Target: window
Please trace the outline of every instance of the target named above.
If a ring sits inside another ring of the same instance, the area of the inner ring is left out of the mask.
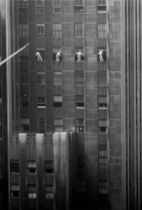
[[[29,174],[36,174],[37,172],[37,165],[35,161],[31,161],[27,163],[27,170]]]
[[[76,95],[75,99],[76,107],[76,108],[80,109],[84,109],[84,95]]]
[[[20,24],[19,28],[20,30],[20,37],[28,37],[28,24]]]
[[[28,185],[28,198],[31,199],[36,199],[37,197],[37,186],[35,185]]]
[[[54,123],[55,131],[62,131],[63,129],[63,119],[54,119]]]
[[[11,197],[14,198],[19,198],[20,196],[20,186],[18,185],[11,185]]]
[[[82,48],[76,48],[75,51],[75,61],[78,63],[84,61],[84,57],[85,59],[84,55],[83,50]]]
[[[18,3],[20,3],[19,7],[19,11],[22,13],[23,13],[27,12],[28,6],[28,1],[26,0],[22,0]]]
[[[36,35],[45,35],[45,24],[37,24],[36,27]]]
[[[76,122],[76,128],[77,132],[84,132],[84,119],[77,119]]]
[[[54,125],[57,126],[63,126],[63,119],[55,119],[54,121]]]
[[[38,20],[40,16],[41,18],[41,14],[42,16],[45,12],[45,8],[43,7],[37,7],[36,10],[36,15]]]
[[[99,96],[98,99],[98,106],[99,110],[106,110],[107,108],[107,96]]]
[[[38,72],[37,75],[37,84],[43,86],[46,84],[46,73],[44,72]]]
[[[20,173],[19,172],[19,161],[17,160],[11,160],[10,163],[10,172]]]
[[[102,194],[108,194],[108,182],[105,180],[100,180],[99,183],[99,193]]]
[[[61,62],[62,60],[62,50],[59,48],[54,48],[53,51],[53,60],[56,62]]]
[[[75,13],[82,13],[84,10],[84,0],[74,0],[74,9]]]
[[[36,0],[36,6],[39,7],[43,7],[44,5],[44,0]]]
[[[99,133],[107,133],[107,120],[100,120],[99,119],[98,124]]]
[[[53,161],[51,160],[47,160],[49,161],[45,161],[44,164],[44,172],[47,173],[53,173]]]
[[[62,36],[62,25],[60,24],[53,24],[52,29],[53,33],[53,37],[56,38],[61,38]]]
[[[98,38],[102,39],[100,38],[106,38],[107,34],[107,29],[106,24],[98,24]]]
[[[44,61],[45,59],[45,48],[37,48],[36,54],[35,54],[37,62],[41,62],[40,63]]]
[[[21,119],[21,127],[22,131],[27,132],[25,131],[29,131],[29,126],[30,122],[29,119]]]
[[[40,118],[39,120],[38,118],[38,131],[43,133],[44,131],[45,133],[46,127],[46,122],[44,118]]]
[[[98,62],[105,62],[107,58],[106,49],[107,48],[98,48],[97,56]]]
[[[84,33],[84,25],[79,23],[80,24],[75,24],[75,36],[76,38],[83,37]]]
[[[54,99],[53,104],[54,108],[61,108],[62,107],[63,97],[61,96],[54,96],[54,97],[53,101]]]
[[[49,185],[46,185],[45,188],[45,199],[54,199],[54,187]]]
[[[37,107],[40,108],[46,108],[46,100],[45,96],[38,96],[37,99]]]
[[[76,85],[83,85],[84,83],[84,72],[82,71],[76,71],[75,74],[75,81]]]
[[[61,0],[52,0],[53,4],[52,3],[53,13],[61,13],[61,9],[62,5],[61,4]]]
[[[102,163],[107,163],[107,145],[105,144],[100,144],[99,147],[99,162]]]
[[[27,108],[29,105],[29,95],[27,91],[25,90],[26,91],[22,91],[21,96],[21,103],[23,108]]]
[[[98,12],[106,12],[106,0],[98,0],[97,8]]]

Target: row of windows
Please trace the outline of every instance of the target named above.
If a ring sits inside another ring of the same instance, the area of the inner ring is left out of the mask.
[[[99,110],[106,110],[107,108],[107,97],[105,96],[99,96],[98,99],[98,106]],[[85,104],[84,97],[84,95],[76,95],[75,98],[75,102],[76,108],[84,108]],[[57,108],[61,108],[63,104],[63,97],[61,96],[54,96],[53,99],[53,107]],[[46,97],[44,96],[38,96],[37,99],[37,107],[39,108],[43,106],[46,106]],[[28,102],[28,94],[24,93],[22,97],[22,102]]]
[[[74,12],[77,13],[83,13],[85,10],[85,1],[83,0],[74,0]],[[52,3],[53,13],[61,13],[62,7],[62,0],[52,0]],[[105,12],[106,10],[106,0],[98,0],[97,4],[97,8],[98,12]],[[20,2],[20,11],[22,12],[26,12],[26,10],[21,10],[23,8],[28,8],[28,0],[21,0]],[[44,8],[45,4],[45,0],[36,0],[36,7],[39,8]]]
[[[27,173],[32,174],[37,174],[37,163],[34,161],[28,161],[27,164]],[[11,160],[10,163],[10,169],[11,173],[19,173],[20,171],[20,162],[17,160]],[[44,161],[44,173],[49,173],[49,174],[53,173],[53,161],[49,160],[50,161]]]
[[[60,24],[53,24],[52,27],[52,32],[53,38],[62,38],[62,25]],[[76,38],[80,38],[84,36],[84,24],[80,23],[76,24],[75,24],[74,28],[75,36]],[[107,29],[106,24],[98,24],[98,38],[106,38],[107,34]],[[29,33],[29,31],[28,24],[20,24],[19,29],[19,33],[20,37],[28,37]],[[36,35],[39,36],[44,36],[45,34],[45,24],[37,24],[36,27]]]
[[[45,132],[46,130],[46,119],[44,118],[40,118],[39,120],[38,118],[37,124],[37,128],[38,132]],[[77,131],[78,132],[84,132],[85,123],[84,119],[76,119],[75,123],[75,127]],[[21,119],[21,129],[23,132],[27,132],[29,131],[30,121],[29,119]],[[59,130],[57,129],[62,130],[63,128],[63,119],[59,118],[55,119],[54,120],[54,126],[56,131],[56,129]]]
[[[98,132],[104,134],[106,134],[108,131],[108,124],[107,120],[98,120]],[[38,131],[41,132],[45,132],[46,128],[46,119],[44,118],[40,118],[42,119],[38,119]],[[76,124],[75,126],[78,132],[83,132],[84,130],[84,128],[85,124],[84,119],[78,119],[76,120]],[[29,131],[29,127],[30,123],[29,119],[21,119],[21,129],[25,132]],[[61,119],[56,119],[55,118],[54,123],[55,128],[63,127],[63,120]]]
[[[76,95],[75,98],[75,104],[76,108],[84,108],[85,104],[84,99],[84,95]],[[61,96],[54,96],[53,101],[53,107],[56,108],[62,108],[63,104],[63,97]],[[37,99],[37,108],[46,108],[46,97],[44,96],[38,96]],[[27,93],[24,93],[21,98],[21,100],[23,107],[25,107],[29,106],[29,102],[28,104],[29,98]]]
[[[36,199],[37,197],[37,193],[38,189],[37,185],[33,184],[34,185],[30,184],[27,187],[27,195],[29,199]],[[45,185],[44,188],[45,195],[45,199],[54,199],[54,187],[49,185]],[[11,185],[11,198],[20,198],[20,185],[16,184],[18,185],[13,185],[15,184]]]
[[[84,49],[80,47],[75,47],[75,53],[74,58],[75,62],[80,63],[78,62],[83,62],[86,58],[84,51]],[[106,62],[107,58],[107,51],[105,47],[98,47],[97,52],[97,61],[100,62]],[[37,48],[36,51],[35,56],[36,60],[38,63],[42,63],[45,59],[46,58],[45,53],[46,53],[45,48]],[[54,48],[53,51],[53,61],[58,62],[58,63],[62,62],[63,58],[63,52],[61,48]],[[26,71],[25,68],[27,69],[28,67],[28,56],[24,55],[26,56],[20,56],[20,68],[22,71]]]
[[[83,48],[81,48],[77,47],[76,49],[75,47],[75,53],[74,58],[75,62],[80,63],[78,62],[83,62],[85,60],[85,56]],[[106,62],[107,58],[107,53],[106,48],[102,48],[102,47],[97,49],[97,58],[98,62]],[[63,60],[63,56],[62,49],[56,48],[54,49],[53,50],[53,60],[56,62],[61,62]],[[35,53],[37,62],[42,63],[45,59],[45,48],[38,48],[36,54]]]

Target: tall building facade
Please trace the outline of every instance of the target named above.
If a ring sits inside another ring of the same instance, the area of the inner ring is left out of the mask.
[[[9,118],[12,125],[9,129],[9,161],[9,209],[37,209],[44,208],[60,210],[67,209],[76,210],[109,209],[113,210],[128,209],[141,209],[141,203],[141,117],[141,80],[137,79],[141,77],[141,1],[135,0],[126,1],[120,0],[29,0],[10,1],[11,23],[11,37],[10,50],[14,51],[29,42],[30,46],[11,61],[11,72],[12,82],[9,94],[12,107]]]

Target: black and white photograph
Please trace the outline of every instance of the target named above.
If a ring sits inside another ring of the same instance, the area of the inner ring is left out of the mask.
[[[142,0],[0,0],[0,210],[142,210]]]

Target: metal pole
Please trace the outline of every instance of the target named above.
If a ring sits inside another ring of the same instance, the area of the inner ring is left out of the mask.
[[[29,46],[29,43],[28,43],[21,48],[12,54],[2,61],[0,62],[0,66],[1,66],[13,57],[22,51]]]

